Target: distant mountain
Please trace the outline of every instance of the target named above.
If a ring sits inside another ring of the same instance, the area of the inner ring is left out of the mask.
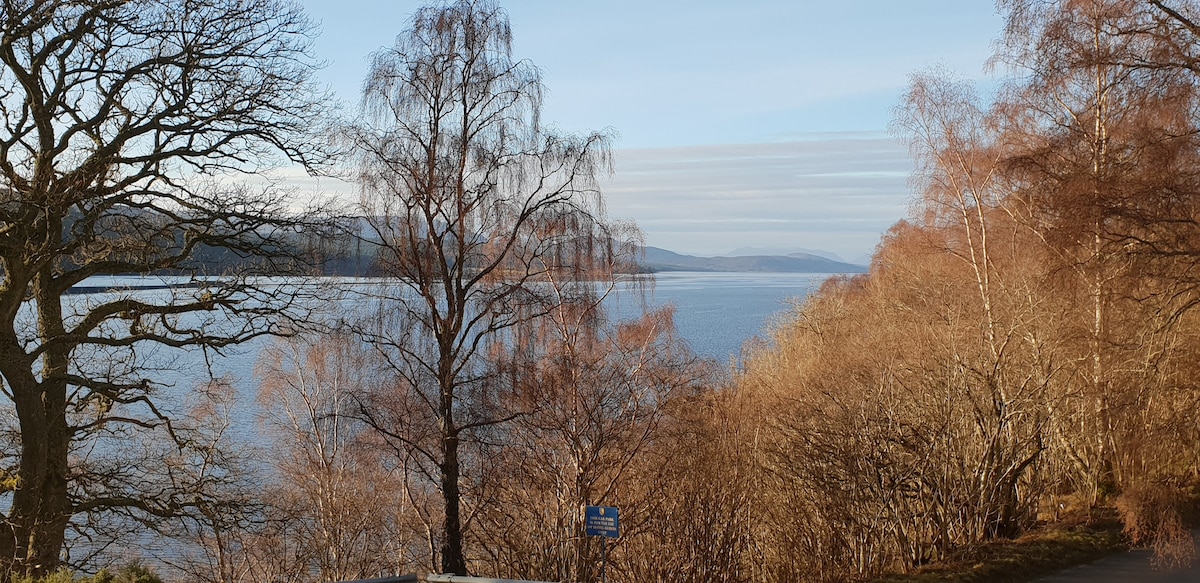
[[[646,247],[642,265],[648,271],[755,272],[800,273],[862,273],[866,271],[865,267],[806,253],[795,253],[788,255],[751,255],[731,257],[699,257],[681,254],[655,247]]]
[[[841,262],[845,262],[844,258],[835,253],[823,250],[798,247],[741,247],[725,254],[725,256],[733,257],[752,256],[784,256],[807,255],[822,257],[835,261]]]

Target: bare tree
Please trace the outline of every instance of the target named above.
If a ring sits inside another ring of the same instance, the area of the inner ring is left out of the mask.
[[[1072,457],[1090,484],[1092,504],[1146,476],[1141,469],[1133,470],[1123,463],[1126,427],[1148,428],[1138,417],[1155,401],[1146,401],[1145,388],[1161,383],[1170,370],[1173,316],[1195,305],[1195,284],[1191,281],[1198,235],[1196,224],[1200,162],[1194,114],[1198,98],[1196,79],[1188,67],[1186,14],[1195,14],[1194,2],[1134,2],[1126,0],[1093,0],[1078,2],[1002,2],[1009,15],[1001,58],[1023,73],[997,108],[1003,115],[1004,139],[1010,148],[1005,171],[1008,188],[1032,210],[1030,226],[1053,250],[1058,291],[1075,295],[1089,310],[1077,319],[1088,328],[1077,328],[1076,386],[1067,392],[1075,393]]]
[[[630,581],[676,581],[690,583],[718,581],[733,583],[770,580],[756,574],[757,568],[771,562],[766,553],[788,552],[785,544],[754,545],[755,523],[761,521],[766,488],[755,469],[759,462],[756,436],[760,434],[763,409],[753,410],[732,386],[687,397],[669,405],[667,415],[645,454],[634,462],[632,481],[634,494],[622,502],[622,537],[610,557],[611,569]]]
[[[488,527],[476,538],[496,565],[497,573],[527,579],[583,581],[595,580],[600,559],[597,541],[584,535],[584,507],[590,505],[622,506],[623,539],[628,540],[638,523],[650,520],[641,510],[656,493],[635,478],[639,467],[647,464],[652,446],[663,437],[663,424],[677,403],[695,395],[713,382],[712,363],[696,358],[676,334],[670,307],[645,314],[639,319],[611,325],[598,302],[592,305],[556,308],[536,342],[505,372],[518,386],[513,392],[524,415],[493,432],[492,441],[503,444],[493,456],[500,461],[493,473],[501,482],[489,490],[490,507],[480,513],[480,521]]]
[[[415,532],[404,524],[411,513],[402,490],[392,487],[393,478],[383,466],[375,448],[363,441],[365,427],[356,420],[353,395],[363,386],[376,382],[372,351],[355,338],[335,334],[313,339],[292,338],[276,343],[261,355],[257,371],[262,381],[260,398],[272,430],[275,455],[273,465],[279,482],[268,490],[267,521],[279,523],[284,537],[294,550],[278,558],[297,562],[296,571],[318,581],[338,581],[365,578],[388,572],[403,573],[414,569],[408,550]]]
[[[546,131],[538,122],[543,86],[534,66],[511,57],[511,33],[506,14],[489,1],[466,0],[420,9],[394,47],[377,52],[364,91],[365,117],[354,135],[365,204],[383,272],[398,279],[401,289],[382,299],[380,326],[365,332],[390,359],[398,378],[392,403],[407,403],[407,434],[394,430],[399,426],[374,416],[375,427],[405,449],[435,482],[444,501],[438,547],[443,572],[465,574],[462,446],[479,430],[517,414],[500,408],[485,356],[493,345],[517,341],[514,330],[544,316],[559,301],[546,281],[578,282],[560,289],[584,292],[588,280],[612,278],[611,259],[629,239],[605,220],[595,176],[607,167],[607,138],[600,134],[565,136]]]
[[[281,299],[276,290],[256,288],[238,279],[206,280],[197,287],[153,294],[117,294],[68,299],[71,287],[92,276],[165,271],[191,275],[204,270],[197,253],[218,250],[242,259],[272,257],[284,251],[277,237],[293,225],[282,219],[289,203],[280,193],[222,186],[228,177],[286,160],[316,163],[319,151],[305,135],[322,115],[322,98],[309,90],[308,24],[296,7],[272,0],[5,0],[0,6],[0,297],[0,376],[14,411],[12,448],[4,460],[6,512],[0,519],[0,572],[43,573],[57,566],[71,519],[118,510],[146,517],[183,513],[191,502],[139,484],[145,475],[119,464],[103,475],[76,467],[77,454],[116,451],[127,436],[151,429],[170,439],[169,411],[155,398],[159,383],[144,367],[154,347],[219,349],[278,329]],[[111,445],[94,450],[98,439]]]

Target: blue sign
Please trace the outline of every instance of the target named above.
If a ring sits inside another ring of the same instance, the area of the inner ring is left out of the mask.
[[[619,511],[618,507],[596,506],[586,506],[585,511],[585,535],[590,536],[601,536],[609,538],[618,538],[620,533],[619,520]]]

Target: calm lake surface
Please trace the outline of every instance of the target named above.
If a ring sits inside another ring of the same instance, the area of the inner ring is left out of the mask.
[[[624,291],[606,299],[610,319],[616,321],[632,319],[642,315],[643,297],[647,307],[653,308],[673,304],[676,329],[697,355],[714,359],[721,365],[738,365],[744,343],[756,337],[767,338],[769,327],[792,312],[795,306],[829,278],[831,274],[668,272],[655,274],[653,286],[641,286],[644,292]],[[192,389],[214,377],[223,378],[235,388],[232,434],[243,443],[260,443],[258,417],[261,410],[257,400],[259,383],[254,373],[259,354],[273,339],[261,338],[248,343],[230,348],[220,355],[200,351],[145,348],[139,355],[158,365],[156,380],[170,388],[159,397],[159,405],[169,414],[179,414],[186,406],[184,400],[193,393]],[[153,278],[95,278],[84,283],[70,301],[85,304],[112,299],[116,294],[105,290],[110,287],[140,289],[149,297],[171,295],[168,287],[182,282]],[[354,287],[371,285],[352,280],[341,282]]]
[[[655,283],[644,291],[644,299],[649,308],[674,304],[676,328],[698,355],[726,362],[738,359],[743,345],[753,337],[766,337],[769,326],[792,311],[794,305],[820,286],[832,274],[671,272],[654,275]],[[254,387],[253,369],[258,353],[268,340],[264,339],[231,349],[226,355],[213,358],[211,363],[214,374],[227,376],[242,388]],[[631,291],[624,291],[607,300],[611,320],[624,320],[641,315],[643,296]],[[173,283],[156,278],[93,278],[83,285],[97,287],[80,289],[80,300],[107,286],[153,289],[154,284]],[[206,376],[203,366],[184,366],[183,370],[165,371],[172,384],[187,386],[203,380],[185,378],[190,374]],[[195,354],[183,358],[202,365],[203,356]]]
[[[784,317],[792,310],[792,304],[803,299],[829,278],[831,274],[666,272],[655,275],[656,283],[648,293],[648,303],[653,306],[674,304],[676,328],[697,354],[724,361],[737,358],[744,343],[754,337],[766,337],[767,329],[777,318]],[[628,296],[620,298],[614,316],[624,319],[637,315],[637,303]]]

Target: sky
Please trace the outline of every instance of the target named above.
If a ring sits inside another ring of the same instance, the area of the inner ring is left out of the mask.
[[[696,255],[723,255],[740,248],[824,250],[851,261],[865,262],[887,228],[906,215],[911,194],[906,182],[912,168],[905,146],[886,130],[912,73],[939,66],[968,78],[985,80],[984,66],[1003,23],[988,0],[743,0],[739,2],[707,0],[499,0],[512,22],[515,55],[540,67],[548,93],[541,118],[565,133],[604,130],[615,133],[615,169],[603,184],[610,218],[637,221],[649,245]],[[327,65],[318,75],[353,112],[372,52],[391,45],[423,2],[403,0],[300,0],[321,31],[313,50]],[[332,190],[353,188],[327,180],[317,187]]]

